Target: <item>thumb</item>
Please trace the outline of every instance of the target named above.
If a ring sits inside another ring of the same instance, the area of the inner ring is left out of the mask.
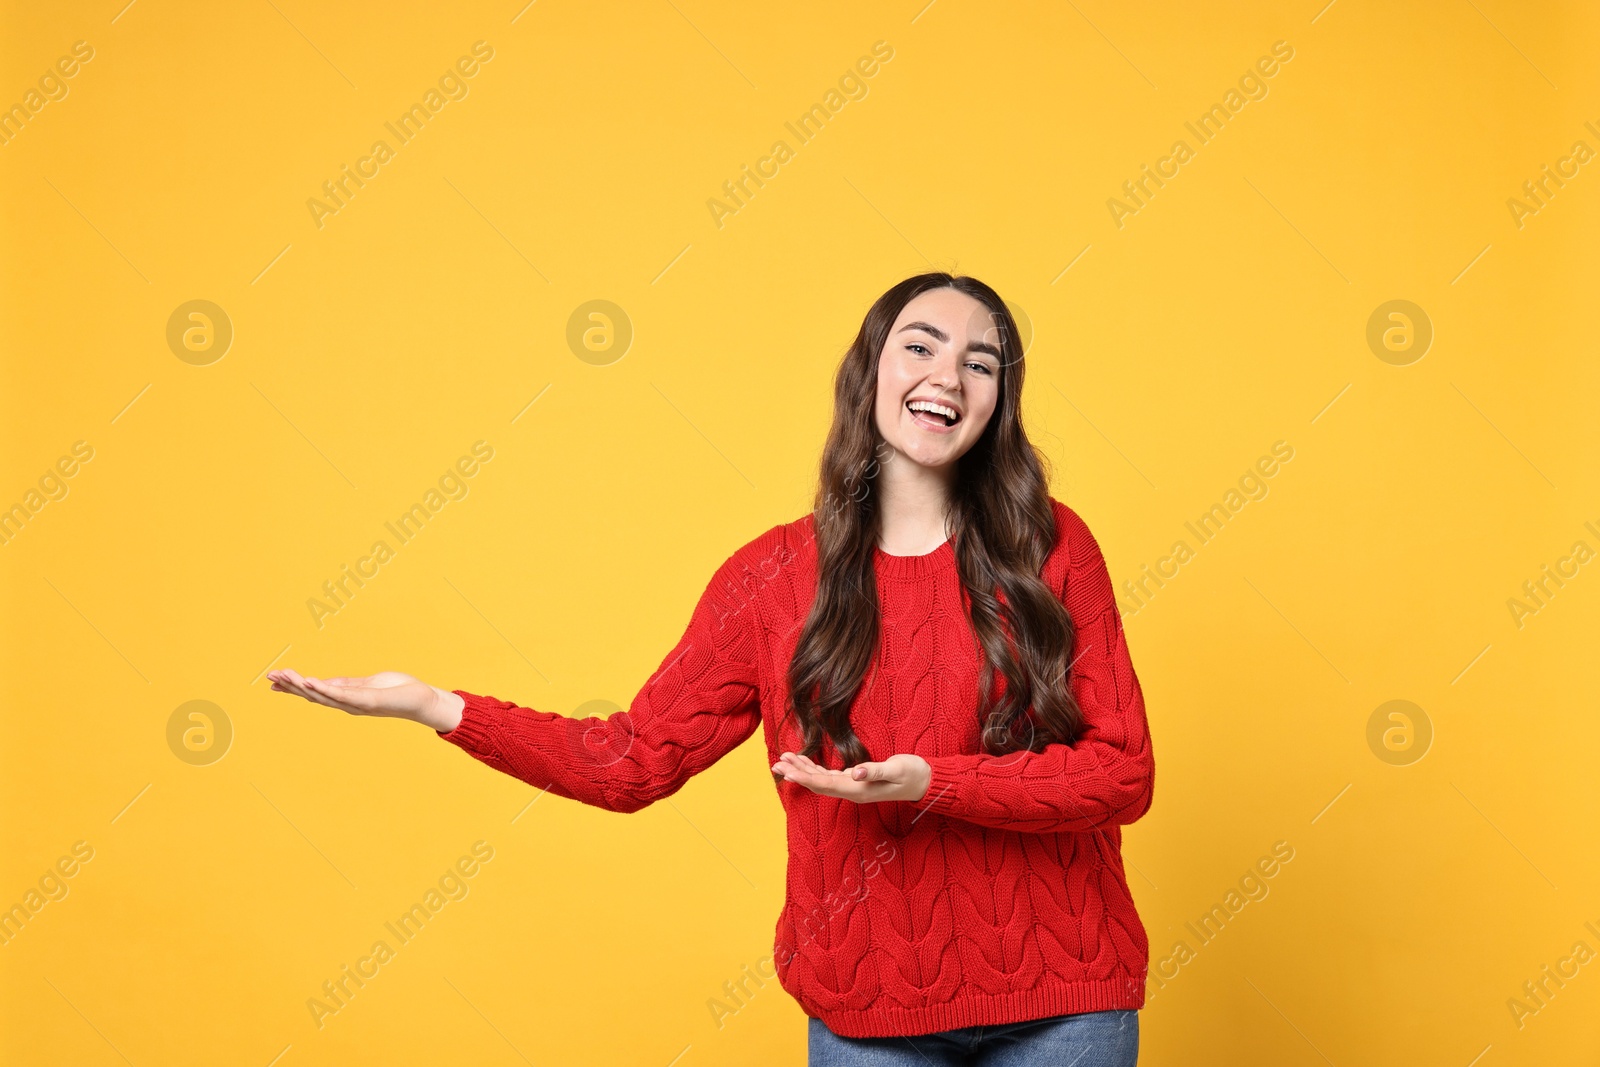
[[[887,776],[886,769],[884,763],[874,763],[870,762],[856,765],[851,771],[852,779],[859,781],[883,781]]]

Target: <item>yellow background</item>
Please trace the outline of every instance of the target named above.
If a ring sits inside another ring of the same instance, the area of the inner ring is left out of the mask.
[[[936,266],[989,281],[1032,321],[1026,424],[1055,465],[1054,491],[1091,524],[1119,584],[1154,562],[1279,439],[1296,455],[1127,625],[1158,755],[1155,806],[1126,836],[1129,877],[1157,961],[1280,840],[1295,858],[1148,1002],[1142,1063],[1543,1065],[1588,1062],[1600,1036],[1600,966],[1591,963],[1519,1027],[1506,1002],[1600,927],[1594,786],[1598,564],[1590,563],[1519,629],[1505,603],[1600,524],[1593,319],[1600,163],[1591,162],[1519,229],[1505,203],[1600,124],[1600,13],[1585,3],[1026,4],[757,5],[703,2],[322,5],[293,0],[231,4],[110,3],[7,5],[0,45],[0,104],[19,100],[80,39],[95,55],[0,153],[4,205],[4,508],[82,439],[95,454],[0,552],[5,595],[0,906],[10,907],[78,840],[95,854],[0,953],[0,1059],[18,1064],[677,1063],[802,1063],[804,1015],[772,982],[718,1029],[706,1002],[769,952],[784,876],[782,822],[757,737],[668,801],[627,818],[536,793],[407,723],[355,719],[268,691],[269,665],[325,675],[389,669],[567,714],[592,699],[626,705],[676,640],[715,565],[756,534],[809,510],[837,361],[873,297],[902,277]],[[480,839],[496,851],[454,901],[319,1030],[305,1005]],[[495,454],[424,530],[320,629],[305,606],[479,439]],[[320,229],[305,206],[480,39],[495,58]],[[603,367],[578,359],[564,339],[572,310],[594,298],[617,303],[635,328],[626,356]],[[1366,346],[1368,316],[1393,298],[1424,308],[1436,335],[1423,359],[1394,367]],[[221,761],[192,767],[167,747],[168,717],[190,699],[224,708],[235,734]],[[235,336],[223,359],[195,367],[167,347],[168,317],[195,298],[224,308]],[[1366,741],[1373,709],[1399,698],[1423,708],[1434,737],[1421,761],[1391,766]],[[1280,39],[1295,53],[1209,145],[1184,130]],[[895,53],[809,145],[784,130],[881,39]],[[1120,229],[1105,202],[1182,137],[1196,156]],[[782,137],[796,155],[720,229],[705,202]]]

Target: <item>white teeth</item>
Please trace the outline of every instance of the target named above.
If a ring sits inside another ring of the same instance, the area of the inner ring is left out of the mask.
[[[954,421],[958,416],[954,408],[928,401],[917,400],[910,402],[907,406],[910,410],[931,412],[943,415]]]

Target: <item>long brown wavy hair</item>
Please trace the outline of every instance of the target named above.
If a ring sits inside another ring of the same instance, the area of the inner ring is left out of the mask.
[[[959,460],[949,508],[949,529],[969,619],[983,651],[977,710],[983,749],[992,754],[1041,749],[1051,742],[1073,743],[1083,726],[1082,714],[1067,685],[1075,629],[1065,606],[1041,578],[1041,568],[1056,538],[1055,518],[1048,492],[1047,461],[1032,445],[1022,427],[1020,398],[1024,375],[1022,340],[1011,312],[994,289],[972,277],[935,272],[909,277],[883,293],[871,307],[836,372],[834,418],[824,447],[813,517],[817,548],[818,589],[788,669],[789,712],[795,716],[807,756],[821,762],[825,738],[849,767],[871,758],[850,725],[849,708],[873,661],[879,638],[880,612],[872,555],[882,529],[876,482],[879,448],[888,449],[873,423],[879,361],[891,327],[908,302],[925,291],[948,286],[972,297],[988,308],[1001,351],[998,403],[982,435]],[[1005,692],[997,699],[993,690],[996,666],[1005,679]]]

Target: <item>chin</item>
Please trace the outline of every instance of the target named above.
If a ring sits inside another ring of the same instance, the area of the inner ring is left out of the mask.
[[[908,452],[903,454],[918,465],[930,469],[941,469],[951,466],[960,458],[962,451],[953,451],[931,456],[923,456]]]

